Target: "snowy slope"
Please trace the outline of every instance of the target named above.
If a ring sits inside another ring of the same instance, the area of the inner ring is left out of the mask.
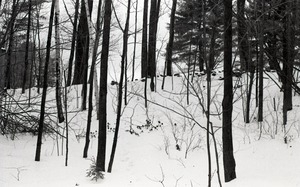
[[[36,136],[28,134],[18,134],[13,142],[9,136],[0,136],[0,187],[7,187],[58,187],[85,186],[121,187],[132,186],[137,187],[176,186],[180,187],[191,186],[207,186],[207,154],[205,138],[205,131],[192,121],[183,118],[169,109],[173,109],[176,113],[187,115],[191,114],[199,124],[205,126],[206,120],[196,98],[190,95],[190,105],[186,105],[185,88],[182,77],[167,78],[165,92],[160,89],[162,80],[159,76],[158,81],[157,93],[148,93],[148,98],[162,107],[150,102],[148,112],[144,108],[144,99],[138,96],[143,94],[143,82],[139,81],[129,83],[129,103],[124,110],[115,161],[112,173],[105,173],[105,179],[95,182],[86,177],[86,171],[90,166],[92,157],[96,157],[97,139],[93,137],[90,144],[89,159],[83,159],[82,155],[84,144],[84,131],[86,123],[87,113],[83,112],[76,114],[71,123],[69,157],[69,167],[64,166],[64,156],[61,155],[62,139],[58,138],[58,145],[54,135],[45,135],[42,149],[41,162],[34,162]],[[234,181],[225,184],[223,178],[221,143],[221,129],[216,132],[221,170],[221,177],[224,187],[279,187],[284,186],[295,187],[300,186],[300,164],[299,160],[300,152],[300,143],[299,134],[300,130],[299,115],[299,96],[294,96],[294,110],[289,113],[288,134],[288,144],[284,144],[281,122],[281,103],[277,112],[273,112],[273,97],[276,102],[282,101],[282,94],[270,79],[265,79],[265,121],[263,125],[261,136],[255,117],[255,101],[252,105],[253,123],[249,124],[243,124],[242,100],[240,96],[242,92],[243,87],[237,89],[235,96],[233,130],[237,177]],[[108,121],[112,130],[108,130],[107,160],[109,159],[115,119],[116,98],[116,86],[109,86]],[[222,97],[222,83],[216,75],[213,79],[212,87],[214,97],[212,107],[212,112],[217,112],[221,105]],[[70,102],[69,110],[76,110],[76,87],[73,87],[69,94]],[[205,95],[205,77],[201,77],[194,82],[199,84],[198,93]],[[218,186],[216,171],[215,156],[213,155],[213,186]],[[221,126],[221,116],[213,116],[212,121],[216,129]],[[92,132],[97,130],[97,121],[93,120]],[[55,98],[51,91],[48,100]],[[275,136],[276,123],[279,131]],[[147,125],[146,119],[152,120]],[[175,87],[172,91],[172,81]],[[58,155],[57,146],[60,150]]]

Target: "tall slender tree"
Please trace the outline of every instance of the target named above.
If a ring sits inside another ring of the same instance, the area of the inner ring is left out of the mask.
[[[170,76],[172,76],[172,58],[173,52],[174,34],[174,30],[175,16],[177,4],[177,0],[173,0],[172,5],[170,18],[169,35],[169,41],[166,48],[166,58],[165,63],[164,74],[162,86],[162,89],[164,89],[165,75]]]
[[[134,47],[133,52],[132,67],[132,77],[131,81],[134,81],[135,74],[135,70],[136,54],[137,38],[137,33],[138,35],[137,30],[138,14],[138,0],[136,0],[135,11],[135,22],[134,26],[135,24],[134,28],[135,32],[134,33]]]
[[[148,41],[147,37],[148,33],[148,0],[144,0],[143,18],[143,22],[142,37],[142,42],[141,59],[141,77],[143,77],[147,78],[147,72],[148,62],[147,64],[148,58],[148,49],[147,45]]]
[[[87,17],[91,16],[93,4],[93,0],[82,0],[81,5],[81,11],[78,28],[77,41],[76,50],[75,63],[74,76],[73,83],[74,85],[78,84],[82,84],[82,100],[81,109],[86,111],[87,107],[87,86],[88,82],[87,81],[88,71],[89,51],[90,37],[88,32],[89,28]]]
[[[61,51],[60,42],[61,44],[60,37],[60,27],[59,23],[60,15],[59,0],[56,0],[55,5],[55,13],[54,17],[55,27],[55,43],[56,47],[55,51],[56,71],[56,100],[58,119],[59,123],[62,123],[64,120],[63,108],[62,103],[62,85],[61,60],[61,54],[60,49]]]
[[[222,105],[223,111],[223,118],[222,122],[223,126],[222,130],[223,152],[223,160],[224,168],[225,182],[228,182],[236,178],[235,166],[235,161],[233,153],[232,126],[232,120],[233,98],[233,93],[232,88],[233,90],[232,79],[232,0],[223,0],[224,6],[224,30],[225,28],[224,35],[224,96]]]
[[[22,93],[25,93],[27,77],[28,68],[29,56],[29,44],[30,38],[31,22],[32,2],[33,1],[29,0],[28,5],[28,15],[27,28],[26,39],[25,56],[25,64],[23,78],[22,89]]]
[[[75,48],[77,35],[77,26],[79,11],[79,0],[76,0],[75,3],[75,12],[73,24],[72,38],[71,45],[69,60],[68,67],[68,76],[66,85],[69,86],[71,85],[72,74],[73,64],[74,56],[75,52]]]
[[[169,38],[169,41],[167,46],[166,59],[166,75],[168,76],[172,76],[172,60],[174,37],[174,28],[175,16],[177,4],[177,0],[173,0],[171,13],[170,18]]]
[[[42,97],[41,106],[40,118],[39,120],[38,133],[37,144],[36,148],[35,161],[40,161],[41,148],[42,144],[42,137],[44,125],[45,111],[45,106],[47,93],[48,81],[48,69],[50,58],[51,41],[52,31],[53,21],[54,17],[55,1],[57,0],[52,0],[50,15],[49,21],[49,25],[47,41],[46,52],[46,57],[44,70],[43,87]]]
[[[102,0],[99,0],[98,7],[97,15],[96,28],[96,33],[94,47],[93,46],[92,63],[90,73],[90,82],[91,82],[89,91],[88,112],[88,118],[87,123],[85,147],[84,146],[83,158],[87,158],[88,154],[88,150],[90,141],[90,133],[92,117],[93,103],[93,91],[94,87],[92,83],[94,83],[94,78],[98,78],[96,77],[94,77],[96,61],[97,59],[97,55],[99,43],[101,35],[101,20],[100,22],[101,16]],[[100,99],[97,97],[96,95],[96,99]],[[97,88],[96,86],[95,90]],[[89,19],[91,18],[86,18]]]
[[[117,112],[116,125],[113,142],[111,154],[108,168],[108,172],[111,172],[114,160],[117,144],[118,141],[119,131],[121,120],[122,102],[123,90],[124,74],[126,70],[127,69],[125,65],[126,65],[125,60],[126,62],[128,47],[128,36],[130,17],[130,12],[131,0],[128,0],[127,11],[127,16],[125,26],[123,33],[123,49],[121,63],[121,69],[119,85],[118,90],[118,101]]]
[[[99,171],[105,171],[106,148],[106,139],[107,111],[107,81],[108,71],[107,73],[108,65],[109,50],[110,36],[111,16],[111,12],[112,0],[105,0],[104,17],[103,39],[102,42],[101,64],[100,73],[100,84],[99,103],[100,107],[99,108],[99,128],[98,143],[98,147],[96,165],[96,169]]]
[[[160,4],[160,0],[151,0],[150,14],[149,33],[148,55],[148,73],[151,79],[150,86],[151,91],[153,91],[155,90],[155,86],[156,68],[156,47],[157,27],[159,14]]]
[[[14,30],[16,18],[17,16],[17,6],[19,2],[19,0],[13,0],[12,5],[12,11],[10,20],[8,25],[9,35],[9,40],[7,52],[6,57],[6,62],[5,81],[5,91],[11,88],[11,69],[12,53],[14,41],[14,36],[15,30]],[[0,47],[2,48],[5,41],[5,37],[3,37]]]
[[[262,0],[260,5],[261,13],[259,20],[259,52],[258,77],[259,75],[258,80],[259,85],[258,90],[258,122],[262,122],[263,120],[263,88],[264,84],[263,79],[264,58],[264,26],[265,8],[265,0]]]

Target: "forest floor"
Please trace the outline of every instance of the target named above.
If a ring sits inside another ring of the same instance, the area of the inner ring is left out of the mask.
[[[40,162],[34,162],[36,143],[37,137],[31,134],[16,134],[13,141],[10,135],[0,135],[0,187],[67,187],[78,186],[87,187],[91,186],[112,187],[157,187],[161,186],[170,187],[200,187],[207,186],[208,176],[208,167],[206,141],[206,132],[202,127],[206,127],[206,119],[199,101],[206,107],[206,77],[200,76],[194,79],[194,86],[195,90],[190,92],[189,103],[187,105],[186,89],[183,77],[166,78],[165,91],[160,88],[162,81],[161,76],[157,80],[157,92],[148,93],[148,110],[144,108],[143,89],[143,81],[128,82],[128,105],[124,107],[115,159],[112,173],[104,173],[106,178],[93,181],[85,175],[97,153],[97,134],[98,122],[93,115],[91,142],[89,149],[88,159],[82,159],[87,118],[87,112],[79,112],[80,100],[77,86],[70,88],[68,96],[69,105],[68,110],[74,112],[69,114],[70,123],[69,152],[68,167],[65,166],[65,140],[53,134],[44,135]],[[217,148],[219,155],[221,181],[224,187],[300,187],[300,181],[300,107],[298,94],[293,99],[293,110],[289,112],[285,134],[282,125],[282,92],[269,78],[265,77],[264,108],[264,122],[260,123],[256,122],[255,91],[251,105],[251,123],[246,125],[243,121],[246,76],[241,79],[235,78],[235,91],[233,117],[233,136],[237,178],[229,183],[224,183],[221,136],[222,116],[220,112],[222,108],[223,88],[218,72],[212,82],[212,102],[211,106],[213,115],[211,121],[216,132]],[[110,154],[116,117],[116,86],[110,85],[108,95],[108,111],[107,164]],[[212,156],[213,187],[219,186],[216,170],[217,170],[212,138],[210,137],[210,145]],[[49,89],[48,106],[54,105],[54,89]],[[19,90],[16,90],[16,98],[18,96]],[[59,132],[63,133],[64,129],[60,128]],[[287,143],[283,143],[286,136]],[[271,77],[277,76],[270,73]]]

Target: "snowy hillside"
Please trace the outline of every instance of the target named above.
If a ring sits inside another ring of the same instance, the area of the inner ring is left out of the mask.
[[[166,78],[165,91],[161,90],[162,77],[157,78],[157,92],[153,93],[148,92],[148,110],[145,109],[143,96],[144,82],[138,81],[128,83],[128,104],[123,111],[116,155],[112,173],[105,173],[104,180],[93,181],[85,175],[97,153],[97,135],[98,123],[94,112],[92,124],[92,133],[88,159],[82,159],[84,143],[84,137],[87,120],[87,112],[75,112],[80,110],[80,103],[77,108],[79,94],[76,85],[70,89],[68,95],[70,124],[69,166],[65,167],[65,140],[55,134],[44,135],[41,158],[41,162],[35,162],[34,157],[36,142],[36,137],[30,133],[16,135],[12,141],[10,135],[0,135],[0,187],[69,187],[76,186],[87,187],[91,186],[112,187],[199,187],[207,186],[207,161],[206,132],[201,127],[206,125],[206,119],[195,93],[201,95],[201,100],[205,105],[206,89],[206,76],[196,76],[194,80],[194,90],[190,91],[190,101],[187,105],[186,89],[183,77]],[[236,88],[235,92],[233,118],[233,136],[237,178],[229,183],[224,183],[222,159],[221,128],[222,123],[220,114],[222,104],[223,92],[222,81],[218,80],[221,75],[217,73],[212,82],[212,103],[211,108],[213,116],[211,120],[213,124],[216,135],[217,148],[219,156],[222,185],[226,187],[295,187],[300,186],[300,164],[299,160],[300,152],[300,136],[299,95],[294,97],[294,109],[289,112],[287,130],[287,144],[284,143],[284,135],[282,125],[282,93],[270,79],[266,78],[265,83],[264,121],[260,127],[256,121],[255,99],[253,99],[251,111],[252,116],[250,124],[244,124],[243,119],[243,105],[245,76],[240,80],[235,77]],[[107,164],[110,155],[114,126],[116,119],[116,85],[110,85],[108,95],[108,111]],[[213,177],[212,186],[219,186],[216,170],[216,161],[214,153],[212,158],[213,168]],[[49,89],[48,105],[55,104],[55,99],[54,89]],[[212,139],[210,138],[212,154],[214,152]],[[14,96],[18,98],[20,90]],[[65,133],[61,127],[60,132]]]

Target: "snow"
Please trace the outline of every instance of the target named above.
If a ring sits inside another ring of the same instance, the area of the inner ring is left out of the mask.
[[[149,102],[148,112],[144,107],[144,99],[136,95],[143,94],[143,81],[129,82],[129,89],[133,94],[129,94],[130,102],[124,109],[114,165],[112,173],[105,173],[104,180],[92,181],[85,174],[91,163],[91,159],[96,157],[97,147],[97,138],[93,137],[90,146],[88,159],[82,158],[84,143],[84,137],[75,135],[82,135],[85,130],[87,112],[75,113],[71,123],[69,155],[69,165],[64,167],[65,159],[65,147],[62,147],[62,139],[58,138],[58,145],[54,135],[44,135],[40,162],[34,162],[36,141],[37,137],[30,134],[17,134],[15,140],[11,140],[9,135],[0,135],[0,187],[65,187],[78,186],[87,187],[92,186],[115,187],[155,187],[163,186],[170,187],[174,186],[183,187],[207,186],[208,169],[205,131],[197,125],[193,126],[194,122],[186,119],[169,110]],[[270,79],[265,79],[265,105],[264,112],[265,116],[261,136],[256,119],[255,101],[252,105],[252,123],[248,124],[243,123],[242,101],[240,96],[243,87],[238,89],[235,93],[234,115],[233,128],[234,150],[237,178],[229,183],[224,183],[222,160],[221,129],[216,132],[219,155],[221,179],[223,187],[280,187],[284,186],[295,187],[300,186],[300,165],[299,158],[300,154],[299,123],[299,96],[294,96],[294,108],[289,114],[289,121],[287,127],[287,144],[283,142],[284,135],[281,124],[282,115],[281,108],[282,94]],[[182,77],[174,77],[174,90],[172,90],[172,81],[169,76],[166,80],[166,88],[164,92],[160,88],[162,80],[160,76],[158,80],[157,93],[148,93],[148,98],[152,101],[186,115],[182,109],[187,109],[201,125],[205,126],[206,120],[196,98],[191,96],[191,105],[186,105],[185,89]],[[107,145],[107,164],[109,159],[114,131],[116,100],[116,86],[109,86],[108,98],[108,121],[112,130],[108,130]],[[215,112],[220,109],[222,98],[222,81],[218,81],[219,74],[213,78],[212,86],[214,98],[211,112]],[[76,102],[76,87],[72,87],[69,93],[69,111],[78,110]],[[215,155],[213,153],[212,158],[213,179],[212,186],[218,186],[216,171]],[[213,116],[212,121],[216,129],[221,126],[221,119],[217,116]],[[197,81],[200,85],[205,96],[205,77],[200,77]],[[92,133],[97,130],[97,122],[93,115]],[[185,151],[189,141],[194,149],[188,151],[185,159]],[[273,97],[279,107],[277,112],[273,111]],[[52,100],[54,96],[53,89],[50,89],[48,99]],[[146,118],[151,120],[152,126],[147,127]],[[139,135],[129,133],[130,128]],[[181,107],[173,101],[177,101],[185,107]],[[275,136],[275,128],[277,124],[278,132]],[[180,152],[176,148],[176,144],[180,145]],[[211,151],[214,152],[211,140]],[[21,92],[17,89],[16,96]],[[57,145],[60,151],[58,156]],[[245,76],[241,82],[245,82]]]

